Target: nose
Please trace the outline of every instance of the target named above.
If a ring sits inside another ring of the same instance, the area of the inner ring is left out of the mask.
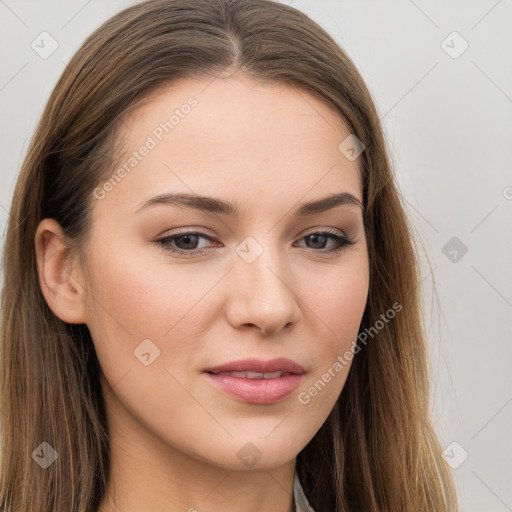
[[[255,261],[249,263],[238,257],[235,258],[235,268],[230,277],[230,294],[228,302],[227,317],[230,324],[237,329],[245,329],[252,328],[259,329],[263,335],[275,334],[298,323],[302,315],[299,305],[300,300],[294,292],[290,276],[284,264],[278,262],[278,257],[271,254],[269,250],[265,250]]]

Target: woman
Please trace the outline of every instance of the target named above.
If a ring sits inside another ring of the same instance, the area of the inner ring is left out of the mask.
[[[425,339],[421,322],[417,255],[392,174],[379,119],[369,93],[353,63],[325,31],[298,10],[266,0],[150,0],[123,10],[95,31],[73,57],[53,91],[25,158],[15,191],[5,245],[5,278],[2,299],[2,461],[0,503],[8,511],[267,511],[456,511],[452,480],[429,418]]]

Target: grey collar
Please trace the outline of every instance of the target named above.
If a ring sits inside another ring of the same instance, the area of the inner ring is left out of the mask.
[[[308,500],[305,495],[299,479],[297,471],[295,471],[294,490],[294,494],[295,512],[316,512],[310,504]]]

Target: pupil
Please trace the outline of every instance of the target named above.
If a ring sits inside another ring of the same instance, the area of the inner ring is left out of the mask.
[[[309,235],[309,239],[313,241],[313,244],[317,244],[320,239],[320,246],[321,247],[313,247],[316,248],[322,248],[321,246],[323,246],[326,238],[325,235],[311,234],[313,235]]]
[[[175,240],[178,246],[182,245],[184,245],[180,243],[180,239],[185,241],[185,247],[181,247],[179,248],[186,249],[193,249],[197,247],[189,247],[188,244],[192,243],[192,245],[195,245],[194,242],[197,243],[198,236],[197,235],[193,235],[187,234],[189,235],[184,235],[180,237]]]

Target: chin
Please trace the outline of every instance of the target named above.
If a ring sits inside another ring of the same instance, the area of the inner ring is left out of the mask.
[[[231,471],[272,470],[280,467],[294,459],[307,443],[309,439],[302,439],[303,433],[282,431],[279,435],[275,432],[269,434],[269,429],[264,436],[256,436],[249,433],[245,436],[238,436],[223,443],[216,443],[216,449],[212,453],[212,445],[200,454],[196,452],[196,457],[212,465]],[[295,442],[291,443],[292,438]]]

